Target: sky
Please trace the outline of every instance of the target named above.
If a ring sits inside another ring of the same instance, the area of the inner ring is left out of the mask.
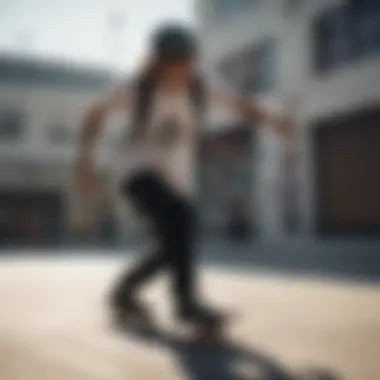
[[[70,61],[100,65],[116,65],[120,69],[131,71],[146,55],[148,37],[151,30],[162,22],[172,20],[181,21],[190,25],[194,24],[193,9],[193,0],[40,0],[0,0],[0,52],[9,51],[46,57],[52,59],[64,59]],[[110,27],[110,21],[113,14],[119,14],[122,21],[119,27]]]

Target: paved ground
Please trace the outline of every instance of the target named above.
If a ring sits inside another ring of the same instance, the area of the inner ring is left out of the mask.
[[[117,335],[109,330],[103,301],[106,293],[120,267],[120,259],[82,258],[2,258],[0,266],[0,296],[2,308],[0,318],[0,380],[172,380],[184,379],[221,380],[235,378],[226,376],[233,371],[241,373],[240,379],[271,380],[293,379],[286,373],[305,368],[323,367],[348,380],[380,380],[380,286],[302,278],[294,276],[267,275],[246,271],[206,268],[202,274],[204,288],[216,304],[222,307],[238,311],[239,315],[230,328],[230,342],[216,347],[194,346],[170,325],[169,309],[164,294],[167,284],[159,281],[147,292],[146,297],[157,308],[165,334],[159,337],[141,338]]]

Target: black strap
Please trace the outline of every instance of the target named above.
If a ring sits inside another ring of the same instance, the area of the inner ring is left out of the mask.
[[[135,86],[135,90],[136,94],[134,107],[132,139],[139,139],[144,135],[145,129],[147,122],[147,118],[150,110],[155,86],[154,79],[151,75],[145,75],[142,76],[136,81]]]
[[[199,76],[194,76],[191,80],[189,87],[191,99],[193,104],[195,108],[196,113],[200,119],[202,118],[204,113],[205,107],[205,96],[204,79]]]

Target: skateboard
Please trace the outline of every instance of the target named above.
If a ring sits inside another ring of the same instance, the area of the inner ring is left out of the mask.
[[[190,336],[196,341],[202,342],[215,341],[220,341],[226,339],[226,332],[227,328],[231,321],[232,317],[233,316],[225,314],[227,315],[221,315],[219,319],[212,323],[190,322],[189,321],[183,322],[179,321],[177,324],[183,328],[183,326],[189,328]]]
[[[206,324],[198,322],[180,321],[176,321],[174,324],[175,330],[182,334],[184,333],[186,337],[197,342],[218,342],[224,339],[226,335],[226,329],[232,316],[223,316],[214,323]],[[157,335],[164,332],[165,328],[159,324],[156,318],[151,313],[145,312],[143,314],[135,315],[131,315],[120,313],[113,313],[112,318],[112,325],[117,331],[132,333],[140,335]]]

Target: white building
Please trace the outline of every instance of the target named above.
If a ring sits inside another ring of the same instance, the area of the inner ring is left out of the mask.
[[[18,56],[2,55],[0,61],[0,211],[7,212],[9,217],[17,219],[9,221],[10,225],[23,223],[29,218],[36,218],[35,211],[54,229],[50,234],[69,234],[72,220],[78,210],[77,194],[73,189],[73,165],[78,134],[86,107],[108,87],[113,79],[112,73],[104,69],[82,66],[75,66],[61,62],[46,61]],[[100,171],[107,166],[110,157],[109,153],[120,141],[119,131],[110,128],[105,134],[99,149],[99,165]],[[16,234],[22,234],[19,230]]]
[[[295,147],[296,160],[298,231],[305,235],[317,232],[349,233],[364,232],[380,232],[380,149],[380,3],[375,0],[354,1],[306,0],[198,0],[196,11],[203,49],[204,67],[207,73],[226,73],[231,85],[240,86],[241,75],[245,76],[245,91],[275,106],[291,106],[296,114],[298,125]],[[255,221],[261,236],[287,236],[285,207],[292,201],[283,199],[283,178],[290,178],[288,173],[285,177],[284,154],[287,148],[263,128],[257,135],[252,164],[254,187]],[[231,122],[228,116],[218,112],[211,119],[213,124],[220,127]]]

